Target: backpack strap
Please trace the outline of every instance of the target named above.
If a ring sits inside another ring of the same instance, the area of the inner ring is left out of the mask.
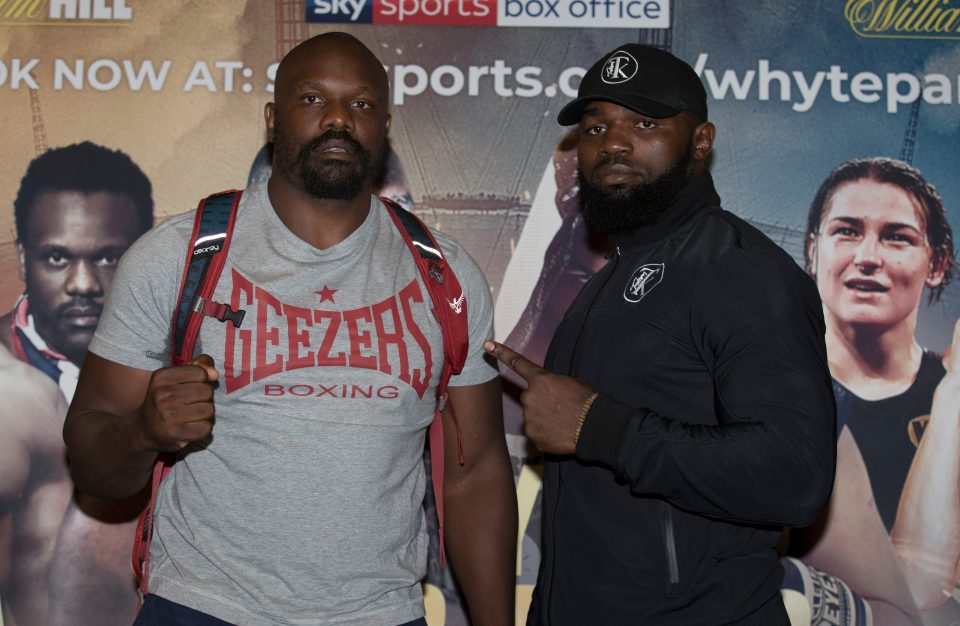
[[[450,376],[461,372],[467,356],[469,340],[465,294],[455,274],[443,255],[440,247],[424,223],[417,217],[392,200],[381,197],[383,203],[411,251],[420,274],[429,292],[433,304],[432,311],[440,326],[443,338],[444,363],[437,389],[437,399],[433,421],[429,430],[431,469],[438,521],[441,568],[445,563],[443,486],[444,468],[444,435],[441,414],[447,404],[447,388]],[[462,466],[464,461],[461,429],[451,404],[449,412],[453,420],[456,432],[459,461]]]
[[[229,321],[237,328],[242,322],[245,311],[241,310],[234,311],[228,305],[214,302],[211,298],[225,263],[242,191],[231,190],[209,196],[200,203],[196,213],[194,227],[183,276],[172,329],[173,365],[188,363],[193,357],[193,351],[203,318],[207,316],[213,317],[222,322]]]
[[[195,215],[194,225],[172,326],[171,345],[173,366],[187,363],[192,359],[197,337],[204,317],[213,317],[222,322],[229,322],[239,327],[245,314],[243,310],[232,310],[228,305],[216,302],[211,298],[225,263],[242,191],[231,190],[209,196],[200,202]],[[153,532],[153,513],[160,483],[169,472],[177,458],[177,453],[163,453],[158,456],[152,473],[150,502],[140,515],[134,541],[132,560],[134,572],[138,576],[141,598],[147,594],[150,558],[149,548]]]

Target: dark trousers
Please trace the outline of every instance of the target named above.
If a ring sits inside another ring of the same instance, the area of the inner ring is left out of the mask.
[[[776,593],[770,600],[754,612],[729,626],[790,626],[790,621],[787,613],[780,593]]]
[[[231,626],[231,623],[152,594],[147,596],[133,626]],[[399,626],[427,626],[425,619],[421,618]]]

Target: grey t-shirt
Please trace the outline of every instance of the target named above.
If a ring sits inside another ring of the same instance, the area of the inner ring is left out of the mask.
[[[366,221],[344,241],[324,251],[311,247],[287,229],[272,210],[265,185],[249,189],[243,196],[229,254],[213,299],[247,311],[240,329],[208,318],[202,327],[197,348],[213,357],[221,379],[215,394],[216,418],[212,443],[183,454],[159,489],[149,591],[237,624],[399,624],[424,615],[420,581],[425,574],[428,539],[422,503],[426,479],[422,462],[425,434],[433,417],[435,391],[443,361],[441,331],[431,311],[432,303],[409,251],[383,206],[373,197]],[[169,364],[170,326],[192,228],[193,213],[172,218],[145,235],[124,255],[90,350],[113,362],[151,371]],[[489,289],[479,268],[451,237],[434,233],[463,287],[469,314],[470,348],[464,371],[451,379],[451,386],[480,384],[496,376],[496,369],[483,358],[482,341],[492,336],[492,307]]]

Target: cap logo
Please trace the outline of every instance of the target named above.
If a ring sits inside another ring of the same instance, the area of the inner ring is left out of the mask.
[[[628,81],[636,75],[638,68],[638,64],[631,54],[624,51],[618,51],[608,58],[603,67],[601,74],[601,78],[604,83],[611,84],[618,84]]]

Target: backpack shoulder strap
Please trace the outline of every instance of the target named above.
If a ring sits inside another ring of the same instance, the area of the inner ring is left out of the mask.
[[[380,197],[410,250],[431,298],[433,313],[440,325],[443,338],[444,363],[437,389],[437,401],[434,418],[429,430],[431,469],[439,528],[441,568],[445,562],[443,487],[444,463],[443,426],[441,413],[446,406],[446,390],[451,375],[460,373],[466,360],[469,344],[469,331],[467,321],[467,304],[462,287],[432,234],[420,219],[391,200]],[[451,406],[449,411],[455,426],[460,465],[464,463],[461,429]]]
[[[433,302],[433,312],[443,332],[445,361],[449,363],[452,375],[460,373],[465,362],[468,350],[469,338],[467,320],[467,305],[462,287],[429,229],[419,218],[390,199],[380,198],[411,251],[419,271]]]
[[[225,263],[242,191],[230,190],[209,196],[200,202],[197,208],[179,295],[173,317],[171,339],[172,365],[188,363],[193,357],[193,352],[204,316],[214,317],[223,322],[228,321],[239,327],[245,313],[242,309],[234,311],[227,305],[215,302],[211,298]],[[149,548],[153,531],[153,512],[160,483],[169,472],[177,458],[173,453],[158,455],[152,474],[150,502],[140,515],[134,540],[132,559],[133,569],[138,578],[141,598],[147,594],[150,557]]]
[[[230,190],[209,196],[200,202],[197,209],[180,290],[172,326],[172,336],[173,365],[188,363],[193,357],[193,351],[203,317],[210,316],[222,321],[229,321],[238,328],[245,312],[241,310],[234,311],[227,305],[215,302],[211,298],[225,263],[242,191]]]

